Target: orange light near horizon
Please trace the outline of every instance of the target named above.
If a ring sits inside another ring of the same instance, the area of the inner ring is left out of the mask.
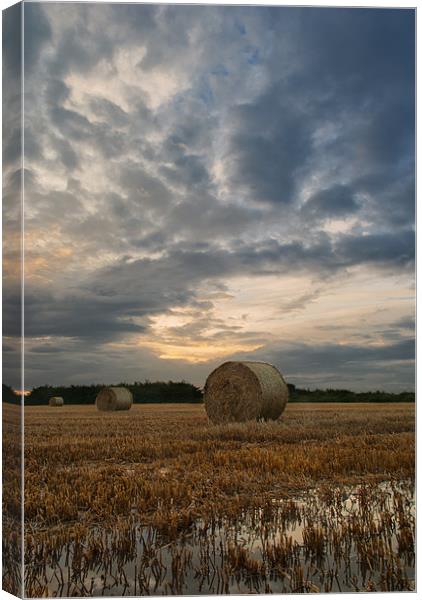
[[[170,342],[166,343],[146,342],[142,340],[141,346],[148,347],[162,359],[171,360],[182,360],[191,363],[200,363],[235,354],[241,352],[252,352],[262,347],[262,344],[223,343],[217,344],[210,342],[208,344],[200,343],[195,344],[191,342],[184,345],[178,345]]]

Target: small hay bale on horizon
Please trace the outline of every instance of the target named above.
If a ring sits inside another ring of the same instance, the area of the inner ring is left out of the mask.
[[[64,401],[62,397],[55,396],[49,398],[49,406],[57,407],[62,406],[64,405]]]
[[[98,394],[96,398],[96,406],[99,411],[117,411],[128,410],[131,408],[133,401],[132,393],[127,388],[121,387],[104,387]]]
[[[221,365],[208,376],[204,390],[205,409],[210,420],[214,423],[244,422],[254,420],[277,420],[284,410],[289,396],[288,387],[279,371],[271,364],[262,362],[246,361],[229,361]]]

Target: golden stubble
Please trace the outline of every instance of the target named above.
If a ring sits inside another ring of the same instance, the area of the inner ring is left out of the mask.
[[[156,589],[161,593],[184,593],[188,573],[196,572],[199,581],[210,583],[215,568],[220,587],[212,588],[218,593],[230,591],[230,581],[237,580],[245,592],[270,591],[278,580],[283,591],[336,591],[337,581],[346,576],[350,590],[413,589],[414,582],[409,575],[414,554],[414,519],[408,499],[414,480],[414,406],[409,404],[290,404],[279,422],[210,426],[202,405],[136,405],[125,414],[99,414],[93,406],[65,406],[59,411],[45,407],[25,408],[25,529],[27,569],[26,580],[28,596],[51,595],[53,589],[60,595],[89,595],[101,593],[89,573],[103,573],[103,591],[123,589],[142,594]],[[258,536],[264,554],[259,558],[234,530],[246,526],[251,540]],[[342,512],[343,491],[347,485],[356,486],[354,513]],[[5,487],[4,501],[6,510],[13,513],[20,498]],[[136,563],[135,584],[129,582],[129,566],[137,557],[140,526],[144,527],[141,540],[142,552]],[[303,523],[299,537],[276,534],[290,523]],[[350,547],[359,556],[360,572],[349,571]],[[328,571],[322,567],[327,547],[334,562]],[[218,569],[212,559],[212,547],[220,543]],[[194,540],[200,554],[194,555],[184,539]],[[308,502],[296,501],[298,494],[310,494]],[[69,577],[61,557],[65,557],[73,576]],[[379,487],[379,482],[388,482],[388,488]]]

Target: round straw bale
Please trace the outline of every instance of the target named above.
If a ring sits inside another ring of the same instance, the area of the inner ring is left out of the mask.
[[[262,419],[277,419],[282,413],[288,401],[288,388],[283,378],[279,372],[273,365],[262,362],[234,362],[230,361],[223,364],[216,369],[208,376],[204,390],[205,406],[208,416],[213,423],[239,422]]]
[[[49,402],[49,406],[55,406],[53,407],[63,406],[64,402],[63,398],[61,397],[56,396],[54,397],[50,397]]]
[[[127,388],[121,387],[106,387],[99,392],[96,399],[96,405],[98,410],[105,411],[111,411],[128,410],[131,408],[133,401],[132,393]]]

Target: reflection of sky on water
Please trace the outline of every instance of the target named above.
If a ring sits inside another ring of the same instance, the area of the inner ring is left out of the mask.
[[[96,543],[109,550],[100,560],[88,562],[81,578],[72,567],[72,558],[77,563],[74,544],[68,554],[62,549],[58,566],[49,565],[45,573],[50,595],[70,596],[75,585],[82,595],[116,595],[252,593],[304,591],[337,591],[366,590],[371,581],[380,590],[382,576],[387,572],[388,558],[399,557],[404,578],[414,581],[414,557],[400,550],[398,539],[401,525],[397,507],[402,504],[404,513],[414,529],[414,488],[410,482],[393,483],[382,483],[377,486],[358,488],[346,487],[323,490],[312,490],[303,496],[290,499],[274,499],[270,506],[244,512],[235,518],[198,519],[189,528],[168,536],[154,528],[137,525],[132,530],[133,544],[125,554],[125,532],[116,537],[110,529],[94,528],[83,542],[82,551],[87,555]],[[353,528],[353,524],[362,521],[368,524],[367,544],[374,538],[386,554],[371,561],[371,569],[362,559],[358,546],[361,540],[345,535]],[[320,553],[306,543],[306,533],[313,530],[322,532],[323,540]],[[262,566],[262,570],[246,566],[241,561],[235,566],[232,556],[244,556]],[[273,548],[288,548],[279,564],[270,563]],[[303,568],[302,582],[306,589],[297,589],[297,573]],[[387,514],[391,517],[391,528],[384,526]]]

